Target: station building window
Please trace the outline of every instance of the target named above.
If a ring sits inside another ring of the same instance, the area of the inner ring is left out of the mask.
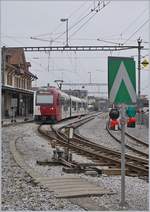
[[[15,76],[14,81],[14,87],[17,87],[17,78]]]
[[[12,85],[12,76],[13,75],[9,74],[7,76],[7,83],[8,85]]]
[[[26,88],[25,83],[25,77],[23,80],[23,88],[25,89]]]

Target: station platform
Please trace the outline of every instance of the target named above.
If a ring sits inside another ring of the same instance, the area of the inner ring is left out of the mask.
[[[6,126],[19,124],[27,122],[32,122],[34,120],[33,115],[28,115],[30,116],[21,116],[15,117],[11,118],[13,117],[9,118],[2,118],[1,121],[1,126],[4,127]]]

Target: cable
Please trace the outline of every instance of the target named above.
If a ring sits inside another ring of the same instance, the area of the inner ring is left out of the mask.
[[[149,19],[147,20],[134,32],[123,44],[124,45],[127,41],[131,40],[129,39],[131,38],[144,26],[146,26],[144,25],[148,23],[150,19]]]
[[[98,3],[98,5],[94,8],[94,10],[90,10],[91,11],[81,18],[81,19],[80,19],[77,22],[68,28],[68,31],[74,28],[75,26],[78,25],[81,21],[83,21],[85,18],[87,18],[92,12],[96,11],[96,9],[100,7],[100,5],[102,2],[100,2],[100,4]],[[59,38],[67,32],[65,31],[54,39],[55,40]],[[107,4],[105,5],[106,6]],[[110,2],[110,1],[109,1]],[[103,6],[104,7],[104,6]],[[97,10],[98,11],[98,10]],[[81,17],[81,16],[80,17]]]
[[[46,36],[54,34],[55,31],[56,32],[62,25],[62,23],[59,23],[55,29],[54,27],[54,30],[50,33],[46,33],[35,36],[37,37]],[[78,11],[88,2],[85,2],[83,3],[70,14],[68,18],[71,18],[74,14],[74,12],[75,14],[77,10]],[[57,33],[59,34],[63,35],[65,32],[63,32],[63,34],[61,33]],[[56,34],[56,33],[55,33],[55,34]]]
[[[15,42],[20,44],[24,46],[24,43],[21,42],[16,40],[14,37],[10,36],[5,36],[9,39],[15,41]]]
[[[83,7],[81,6],[83,6],[88,3],[87,1],[82,4],[72,12],[68,18],[70,18],[78,11]]]
[[[91,12],[95,11],[96,13],[92,15],[92,16],[88,18],[86,22],[85,22],[73,33],[69,36],[69,38],[73,36],[75,34],[83,27],[84,27],[84,25],[88,23],[95,15],[106,6],[110,3],[110,1],[108,2],[104,5],[103,6],[100,10],[99,8],[99,11],[97,10],[96,10],[100,5],[97,5],[96,9],[95,7],[95,10],[94,10]]]
[[[135,24],[135,21],[136,23],[139,19],[140,16],[141,18],[141,14],[142,16],[144,12],[148,10],[148,8],[146,8],[135,18],[137,19],[133,19],[135,20],[131,22],[120,34],[122,34],[126,31],[134,24]]]
[[[105,43],[109,43],[114,44],[121,45],[121,43],[110,41],[108,41],[101,39],[98,38],[97,41],[101,41]]]
[[[87,19],[87,21],[82,24],[78,29],[69,36],[69,38],[73,36],[75,34],[83,27],[84,27],[84,25],[88,23],[97,13],[96,11],[96,13],[91,16],[91,17]]]
[[[72,29],[83,20],[90,15],[93,11],[90,11],[89,13],[84,16],[77,22],[68,28],[68,31]],[[53,40],[55,41],[56,40],[66,33],[66,31],[65,31],[62,33]]]

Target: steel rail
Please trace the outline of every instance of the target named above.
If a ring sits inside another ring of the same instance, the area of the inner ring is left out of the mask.
[[[74,134],[76,139],[79,139],[83,141],[84,143],[85,141],[91,145],[95,144],[94,145],[95,147],[100,148],[102,148],[105,152],[105,150],[109,152],[110,150],[110,153],[113,151],[113,153],[120,157],[121,157],[121,153],[118,151],[113,150],[109,148],[107,147],[105,147],[99,144],[94,143],[89,140],[88,139],[81,136],[75,133]],[[144,163],[148,164],[146,163],[148,163],[148,159],[143,158],[131,155],[126,153],[125,156],[126,158],[131,160],[138,161]]]
[[[83,155],[88,155],[88,157],[93,158],[100,161],[102,160],[107,164],[105,165],[109,165],[110,163],[117,167],[120,167],[121,163],[121,155],[119,152],[111,150],[107,148],[106,149],[104,153],[104,147],[98,150],[98,145],[92,142],[92,147],[89,146],[91,145],[87,141],[87,139],[82,138],[82,139],[78,145],[76,144],[80,141],[77,141],[77,138],[72,138],[68,145],[68,137],[61,131],[67,126],[63,126],[58,129],[55,129],[52,127],[53,132],[55,132],[55,138],[53,137],[59,144],[69,147],[70,149]],[[127,155],[126,154],[127,159],[126,157],[127,162],[126,163],[126,167],[129,169],[130,175],[134,173],[135,174],[139,176],[143,176],[141,175],[147,176],[148,174],[148,160],[144,158],[140,158],[135,156]],[[81,124],[79,119],[78,121],[76,121],[74,128],[77,128],[80,124],[80,127],[83,123],[83,119]],[[44,132],[45,135],[49,137],[48,132],[46,133]],[[73,123],[71,124],[68,125],[72,127],[73,127]],[[89,120],[85,120],[86,123]]]
[[[78,146],[77,144],[77,139],[72,139],[69,143],[69,148],[73,149],[74,150],[78,150],[84,153],[84,154],[88,154],[89,156],[93,158],[94,157],[98,160],[102,159],[105,160],[107,166],[107,162],[112,162],[118,165],[116,166],[119,167],[120,167],[121,163],[121,157],[119,157],[119,154],[114,153],[114,151],[109,149],[107,153],[107,147],[103,153],[104,148],[100,150],[97,149],[97,145],[95,149],[94,146],[94,142],[92,146],[92,147],[85,145],[88,143],[81,141]],[[134,160],[129,159],[127,163],[126,161],[126,165],[133,173],[133,169],[137,174],[140,172],[139,176],[140,175],[148,175],[148,169],[147,171],[148,161],[146,160],[143,159],[143,157],[137,165],[137,159],[136,161],[134,157]],[[64,143],[67,147],[68,145],[68,140],[66,136],[62,133],[59,131],[55,131],[56,135],[58,136],[60,141]],[[136,165],[133,164],[136,163]]]
[[[136,137],[132,135],[127,132],[125,132],[126,136],[127,136],[134,140],[140,144],[142,144],[146,146],[147,147],[149,147],[149,144]]]
[[[149,154],[146,153],[133,147],[128,144],[125,144],[125,147],[137,153],[138,154],[147,158],[149,158]],[[106,125],[106,129],[107,131],[113,139],[114,139],[119,143],[121,144],[121,140],[116,137],[110,130],[108,126],[108,122]],[[143,143],[144,142],[140,143],[140,144],[144,144]],[[134,140],[134,137],[131,138]],[[145,146],[145,141],[144,143]],[[135,141],[137,141],[136,139]]]

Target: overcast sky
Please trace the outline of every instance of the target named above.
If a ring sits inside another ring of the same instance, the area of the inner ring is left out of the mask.
[[[149,17],[149,5],[148,1],[109,1],[104,1],[107,5],[103,7],[102,3],[98,12],[92,11],[90,10],[97,6],[97,1],[53,1],[33,1],[1,1],[1,45],[18,47],[16,46],[38,46],[61,45],[66,45],[66,22],[60,22],[60,18],[68,18],[69,28],[69,45],[115,45],[110,42],[121,43],[125,43],[125,45],[137,45],[137,39],[141,37],[145,48],[149,48],[149,25],[148,21]],[[129,57],[134,56],[137,65],[137,50],[127,50],[129,51],[113,52],[51,52],[49,56],[48,53],[26,52],[26,57],[32,66],[30,70],[32,73],[37,75],[39,79],[32,85],[45,85],[48,83],[55,85],[54,80],[63,80],[66,82],[90,82],[90,76],[92,82],[101,83],[107,83],[107,56],[125,56]],[[149,74],[148,70],[141,70],[141,79],[142,94],[148,94]],[[146,50],[142,50],[142,56],[148,56],[148,51]],[[31,36],[40,39],[47,40],[45,41],[36,40],[30,38]],[[103,87],[100,91],[105,91],[108,89]]]

